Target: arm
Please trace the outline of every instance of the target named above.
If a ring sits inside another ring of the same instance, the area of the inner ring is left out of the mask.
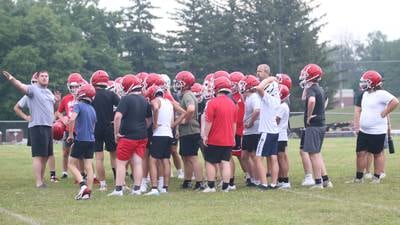
[[[9,73],[7,71],[3,71],[3,74],[8,81],[15,87],[17,88],[17,90],[24,94],[27,94],[28,92],[28,86],[24,84],[18,80]]]
[[[159,99],[154,99],[151,101],[151,105],[153,112],[153,128],[154,130],[157,129],[158,125],[157,123],[158,121],[158,116],[160,107],[160,103]]]
[[[255,88],[257,92],[259,95],[259,96],[263,97],[264,95],[265,88],[271,83],[274,81],[276,81],[276,78],[271,76],[272,77],[269,77],[265,79],[256,87]]]
[[[251,128],[250,127],[254,126],[254,123],[258,118],[260,114],[260,109],[255,109],[250,116],[250,118],[249,122],[245,124],[246,129],[247,128]]]
[[[354,122],[353,128],[356,133],[357,134],[358,134],[360,127],[360,119],[361,111],[362,111],[361,107],[357,106],[355,106],[354,109],[354,120],[353,124]]]
[[[381,113],[381,117],[383,118],[385,117],[390,113],[398,106],[399,102],[400,101],[396,98],[393,98],[387,105],[383,111]]]
[[[185,116],[184,117],[186,121],[189,121],[193,116],[195,112],[195,105],[191,104],[192,105],[188,105]]]
[[[123,136],[121,134],[120,136],[119,130],[120,132],[120,127],[122,116],[122,115],[119,111],[115,112],[114,121],[114,132],[115,142],[118,143],[119,138]]]
[[[208,137],[210,130],[212,126],[212,123],[210,122],[206,122],[208,121],[204,120],[204,132],[202,137],[203,141],[203,143],[206,147],[207,145]]]
[[[68,122],[69,130],[69,134],[67,140],[67,142],[71,142],[73,139],[73,133],[75,125],[75,122],[78,114],[75,112],[71,112],[70,118]]]
[[[314,96],[310,96],[308,99],[307,112],[307,125],[311,124],[310,123],[311,119],[315,117],[315,115],[312,115],[313,111],[315,107],[316,100]]]
[[[14,109],[15,112],[17,116],[21,118],[26,121],[30,122],[31,120],[31,116],[26,114],[22,111],[22,108],[17,104],[19,103],[16,103],[13,109]]]

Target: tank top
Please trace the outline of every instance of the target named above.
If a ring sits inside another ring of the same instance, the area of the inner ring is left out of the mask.
[[[167,136],[172,138],[173,136],[172,135],[171,122],[174,114],[172,103],[168,100],[164,98],[159,97],[160,105],[160,107],[158,113],[158,119],[157,123],[158,127],[153,132],[153,136]]]

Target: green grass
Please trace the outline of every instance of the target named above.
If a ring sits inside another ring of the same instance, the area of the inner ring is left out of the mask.
[[[392,155],[387,154],[387,177],[382,184],[376,185],[367,183],[359,185],[355,184],[345,184],[354,174],[354,165],[355,155],[354,150],[355,138],[326,139],[324,144],[323,153],[329,174],[334,184],[334,189],[318,190],[310,190],[299,185],[303,176],[301,164],[298,153],[298,139],[291,140],[289,144],[290,162],[290,175],[293,187],[290,191],[261,191],[244,187],[243,174],[237,174],[238,190],[230,193],[222,193],[206,194],[180,190],[178,187],[181,181],[173,177],[169,194],[156,197],[141,196],[137,197],[126,195],[121,198],[106,197],[106,193],[94,192],[91,201],[77,201],[72,199],[78,190],[72,178],[55,184],[49,184],[49,188],[40,190],[34,188],[34,183],[31,167],[30,151],[27,147],[19,145],[10,146],[6,145],[0,146],[0,208],[0,224],[23,224],[25,223],[4,212],[4,209],[33,219],[41,224],[187,224],[400,224],[400,207],[398,203],[400,196],[400,177],[398,173],[399,153]],[[60,167],[60,146],[56,145],[56,152],[58,171]],[[395,137],[396,148],[400,150],[399,137]],[[107,176],[111,177],[109,167]]]
[[[327,124],[331,123],[342,122],[351,122],[352,124],[353,119],[353,115],[354,109],[351,105],[351,107],[346,107],[342,109],[336,108],[337,109],[327,110],[326,113],[326,122]],[[303,114],[299,115],[294,115],[290,117],[290,124],[292,128],[303,127],[304,127],[303,116]],[[400,107],[398,107],[391,116],[391,119],[392,129],[400,129]],[[347,113],[345,114],[334,114],[336,113]]]

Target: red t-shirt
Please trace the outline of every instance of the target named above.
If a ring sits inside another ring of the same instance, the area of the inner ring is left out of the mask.
[[[73,110],[75,103],[76,103],[73,95],[71,94],[67,94],[69,95],[64,96],[61,101],[60,103],[57,111],[60,113],[65,113],[65,116],[69,118],[70,118],[70,115]],[[66,131],[68,131],[68,126],[66,126]]]
[[[227,95],[222,95],[217,97],[210,100],[207,104],[205,112],[205,121],[212,123],[212,125],[208,136],[208,140],[207,144],[211,145],[220,146],[234,146],[235,144],[234,136],[233,125],[237,121],[238,111],[237,107],[233,101]]]
[[[240,93],[236,93],[232,96],[235,101],[236,101],[238,108],[237,124],[236,131],[236,135],[242,136],[243,135],[244,125],[243,118],[244,120],[244,115],[245,107],[244,100],[241,94]]]

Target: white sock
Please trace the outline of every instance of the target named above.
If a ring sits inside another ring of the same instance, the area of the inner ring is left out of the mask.
[[[104,180],[102,181],[100,181],[100,186],[102,187],[107,186],[106,183],[106,181]]]
[[[310,179],[314,178],[312,177],[314,176],[310,173],[306,174],[305,173],[305,178]]]

